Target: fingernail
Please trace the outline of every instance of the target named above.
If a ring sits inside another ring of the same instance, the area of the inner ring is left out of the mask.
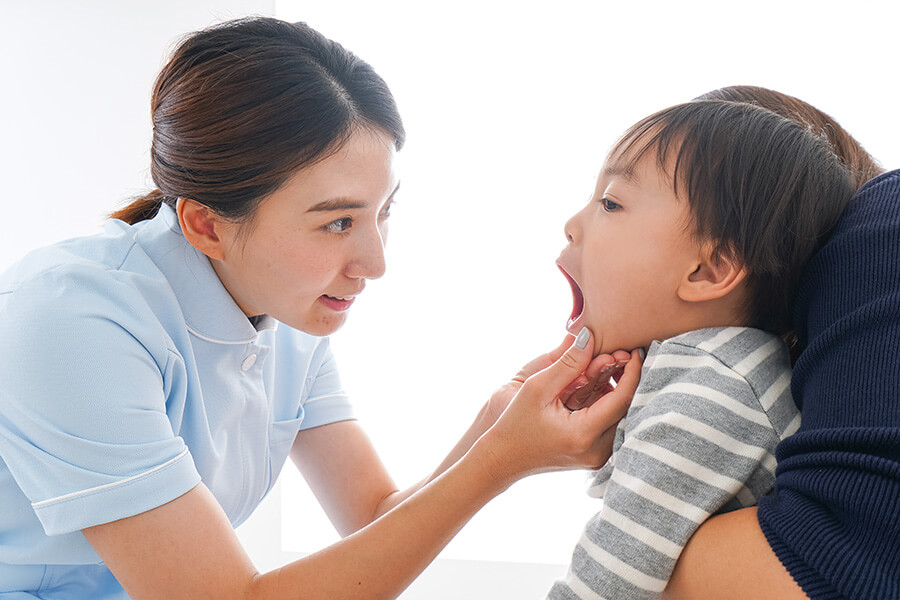
[[[642,361],[643,360],[646,358],[646,350],[642,347],[638,349],[638,354]]]
[[[590,337],[590,332],[587,327],[583,327],[580,331],[575,340],[574,344],[576,348],[580,350],[585,348]]]

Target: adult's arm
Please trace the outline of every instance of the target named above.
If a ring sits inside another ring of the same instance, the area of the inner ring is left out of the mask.
[[[845,211],[830,239],[808,265],[795,300],[797,335],[805,348],[795,366],[792,389],[804,416],[800,431],[783,442],[779,451],[778,496],[762,507],[764,523],[778,536],[787,556],[793,556],[792,572],[821,597],[881,598],[890,596],[900,580],[896,557],[900,521],[897,517],[898,477],[897,441],[900,437],[900,412],[897,400],[900,378],[896,363],[900,326],[900,304],[897,293],[900,273],[900,170],[874,178],[863,186]],[[712,518],[698,530],[679,561],[666,598],[804,598],[768,544],[757,519],[756,508]]]
[[[604,498],[599,511],[588,523],[575,551],[566,577],[555,584],[548,598],[656,598],[666,586],[680,553],[700,525],[713,513],[753,504],[773,486],[774,450],[784,429],[789,426],[797,412],[779,374],[788,357],[779,340],[756,330],[733,328],[712,333],[694,332],[654,345],[624,427],[620,423],[614,459],[596,475],[590,494]],[[746,357],[751,355],[768,368],[767,376],[759,376],[760,369],[744,368]],[[690,389],[691,399],[686,403],[684,391]],[[768,398],[765,407],[760,402],[760,397]]]
[[[572,345],[573,337],[568,335],[559,347],[530,361],[507,383],[496,391],[479,412],[471,425],[440,464],[429,476],[402,490],[398,489],[362,427],[355,421],[343,421],[302,431],[298,434],[291,451],[291,457],[339,533],[344,537],[367,525],[396,506],[443,473],[464,456],[474,444],[496,421],[528,377],[550,366]],[[613,354],[594,357],[584,374],[559,396],[567,406],[584,407],[612,390],[609,377],[621,375],[621,370],[630,359],[630,353],[619,351]]]
[[[616,390],[588,408],[572,413],[558,400],[560,392],[587,367],[590,360],[590,342],[583,351],[573,347],[554,364],[529,378],[499,419],[455,464],[384,516],[332,546],[271,572],[259,575],[240,546],[221,508],[202,483],[172,502],[141,514],[83,530],[88,540],[134,600],[165,598],[173,600],[224,599],[322,599],[364,598],[371,600],[396,597],[430,562],[463,525],[488,501],[524,476],[553,469],[600,466],[609,455],[616,422],[624,415],[639,378],[640,360],[631,360]]]
[[[662,600],[700,600],[714,598],[718,600],[768,600],[774,598],[781,600],[800,600],[808,598],[792,578],[771,549],[757,521],[755,506],[712,517],[697,530],[681,554],[665,592],[661,595]]]

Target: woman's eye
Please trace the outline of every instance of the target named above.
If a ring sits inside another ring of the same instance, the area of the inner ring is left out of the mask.
[[[392,209],[394,205],[395,201],[390,201],[382,210],[380,216],[381,218],[385,218],[390,217]]]
[[[352,224],[352,219],[349,217],[345,217],[334,221],[330,223],[325,226],[325,230],[334,233],[345,233],[351,228]]]
[[[621,208],[621,205],[607,198],[601,198],[600,202],[603,208],[607,212],[612,212],[617,210]]]

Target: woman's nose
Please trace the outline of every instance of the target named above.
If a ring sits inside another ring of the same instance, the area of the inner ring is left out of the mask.
[[[377,279],[383,276],[386,270],[386,264],[384,248],[386,236],[386,232],[379,228],[361,238],[347,269],[347,276],[353,278]]]

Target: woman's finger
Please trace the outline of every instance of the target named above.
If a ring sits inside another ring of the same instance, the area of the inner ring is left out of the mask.
[[[572,335],[568,335],[558,347],[551,351],[541,355],[525,364],[512,380],[521,383],[536,373],[548,367],[561,357],[566,350],[572,345],[574,338]]]
[[[545,390],[541,397],[548,401],[556,400],[563,391],[585,371],[592,357],[593,341],[590,330],[583,328],[570,346],[554,363],[531,377],[526,381],[525,386]]]
[[[640,381],[640,376],[643,360],[640,351],[636,350],[631,353],[631,357],[618,380],[617,384],[614,390],[602,397],[601,401],[596,402],[583,411],[588,419],[600,425],[608,424],[611,419],[619,420],[625,416]]]
[[[607,354],[602,354],[593,358],[585,372],[585,375],[592,380],[603,375],[604,371],[608,371],[611,367],[615,367],[617,360],[614,356]]]
[[[580,410],[591,405],[605,395],[615,389],[611,383],[609,377],[605,380],[597,380],[593,382],[588,386],[584,386],[574,391],[567,396],[561,396],[560,398],[568,409],[572,411]]]

